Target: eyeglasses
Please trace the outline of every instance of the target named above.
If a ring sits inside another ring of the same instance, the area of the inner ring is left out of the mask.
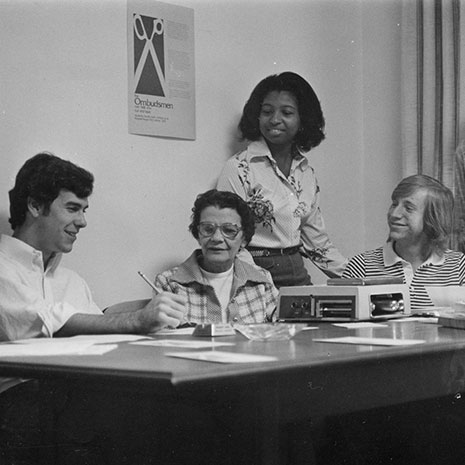
[[[205,237],[209,237],[213,236],[216,232],[219,227],[223,237],[230,239],[234,239],[242,229],[242,228],[235,224],[229,223],[224,223],[220,225],[214,223],[208,222],[201,222],[198,227],[198,231],[201,236]]]

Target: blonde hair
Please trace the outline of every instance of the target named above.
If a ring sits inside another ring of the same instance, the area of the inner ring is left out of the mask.
[[[392,200],[406,197],[420,189],[424,189],[427,193],[423,219],[424,227],[424,232],[433,248],[442,253],[448,248],[453,224],[453,216],[454,200],[452,192],[438,180],[426,175],[418,174],[404,178],[395,188],[391,196]]]

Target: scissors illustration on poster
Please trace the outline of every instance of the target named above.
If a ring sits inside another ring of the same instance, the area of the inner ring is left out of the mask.
[[[138,40],[134,45],[136,51],[141,48],[139,42],[143,43],[142,51],[139,56],[136,56],[135,84],[136,84],[134,91],[138,93],[154,95],[165,97],[167,95],[166,88],[164,61],[164,25],[163,20],[157,18],[143,17],[137,14],[133,14],[134,28],[134,32]],[[150,37],[147,32],[144,21],[151,23],[151,28]]]
[[[195,89],[194,44],[194,23],[193,10],[156,1],[128,0],[128,84],[129,132],[133,134],[190,139],[195,139]]]

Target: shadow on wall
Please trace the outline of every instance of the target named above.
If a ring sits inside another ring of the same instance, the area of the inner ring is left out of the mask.
[[[12,232],[11,226],[8,220],[10,215],[6,212],[1,212],[0,215],[0,234],[6,234],[10,235]]]
[[[241,113],[238,113],[234,119],[233,118],[234,124],[233,122],[228,130],[228,134],[230,134],[230,138],[229,142],[228,147],[229,152],[226,158],[227,160],[231,156],[240,151],[244,150],[247,144],[247,141],[241,139],[241,133],[238,127],[239,122],[241,117]]]

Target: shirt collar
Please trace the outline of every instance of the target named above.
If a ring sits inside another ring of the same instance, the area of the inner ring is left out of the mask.
[[[389,266],[393,265],[397,262],[408,263],[398,255],[396,253],[393,248],[393,241],[388,241],[383,247],[383,253],[384,265]],[[434,251],[424,262],[421,266],[428,265],[441,265],[444,263],[445,259],[444,255],[441,255]]]
[[[13,258],[23,266],[30,269],[36,266],[40,266],[42,270],[44,269],[43,260],[43,255],[41,251],[34,248],[22,240],[3,234],[0,237],[0,251]],[[62,254],[54,254],[51,258],[48,264],[47,271],[54,271],[60,262]]]
[[[250,156],[250,160],[268,158],[273,165],[276,163],[264,139],[262,138],[260,139],[249,143],[247,150]],[[302,169],[306,169],[308,165],[308,160],[306,156],[299,150],[294,157],[292,164],[295,165],[301,165]]]
[[[180,265],[172,277],[173,280],[180,283],[185,284],[192,282],[204,283],[205,279],[199,267],[198,260],[202,253],[201,249],[196,249],[185,262]],[[267,279],[263,272],[258,267],[245,262],[236,257],[234,261],[234,277],[240,284],[249,281],[260,283],[268,283]]]

